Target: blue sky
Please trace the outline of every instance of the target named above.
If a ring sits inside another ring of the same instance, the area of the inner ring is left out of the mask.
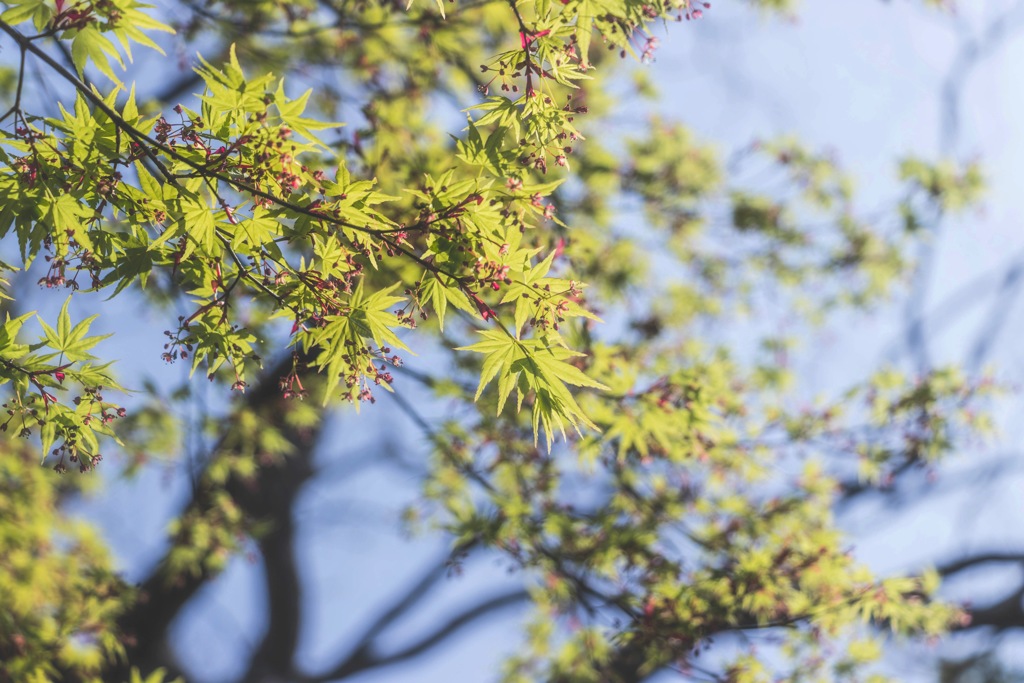
[[[669,27],[648,74],[664,94],[660,103],[623,103],[639,122],[652,112],[681,121],[725,151],[759,138],[794,133],[810,144],[830,147],[857,179],[865,209],[887,198],[895,176],[895,159],[908,153],[932,159],[945,155],[984,161],[991,188],[982,211],[948,222],[933,240],[935,263],[924,310],[930,310],[971,282],[989,277],[1024,246],[1020,192],[1024,147],[1019,121],[1021,65],[1024,61],[1024,22],[998,42],[989,36],[978,39],[984,56],[967,72],[956,99],[959,125],[952,136],[944,118],[943,89],[970,35],[983,35],[987,21],[1017,4],[1006,0],[973,0],[954,16],[924,9],[909,0],[845,2],[805,0],[797,21],[769,19],[721,0],[700,21]],[[314,667],[337,652],[337,645],[378,612],[396,587],[412,581],[444,552],[443,542],[430,535],[410,540],[398,532],[397,512],[417,494],[418,483],[410,473],[369,468],[352,477],[325,477],[307,489],[296,513],[303,528],[299,551],[308,586],[304,662]],[[906,514],[867,508],[850,520],[860,557],[881,570],[909,570],[961,548],[967,538],[974,544],[1024,542],[1004,521],[1021,519],[1024,480],[1019,475],[999,477],[979,507],[976,494],[955,493]],[[176,626],[177,645],[199,681],[220,681],[238,671],[243,655],[260,637],[259,564],[239,557],[225,575],[207,587]],[[905,362],[899,352],[905,312],[899,303],[825,328],[806,339],[801,373],[807,395],[833,392],[883,360]],[[130,574],[159,556],[163,525],[187,489],[181,475],[157,466],[133,482],[121,482],[79,511],[103,524]],[[472,628],[429,656],[358,679],[365,681],[489,681],[497,663],[517,645],[521,613],[512,612]],[[454,605],[467,604],[505,577],[504,568],[489,560],[470,564],[463,578],[453,579],[393,634],[396,644],[414,636]],[[991,292],[981,289],[931,338],[937,360],[961,361],[992,301]],[[374,411],[339,416],[326,443],[345,443],[345,453],[325,449],[320,460],[326,464],[345,457],[337,472],[380,451],[379,432],[367,426]],[[1021,403],[1010,401],[1000,407],[1004,432],[1002,441],[949,466],[943,476],[954,478],[1013,448],[1021,434],[1014,417]],[[1013,338],[1024,306],[1007,309],[1007,329],[995,343],[992,357],[1004,381],[1019,382],[1023,366]],[[151,366],[162,342],[160,321],[135,330],[131,347],[154,349],[122,363],[123,371]],[[394,447],[418,453],[413,426],[392,430]],[[170,380],[186,371],[179,367],[163,371]],[[953,524],[967,507],[974,517]],[[879,516],[886,515],[885,532],[879,532]],[[387,411],[387,398],[380,400],[378,414]],[[434,406],[426,411],[444,414],[445,406]]]

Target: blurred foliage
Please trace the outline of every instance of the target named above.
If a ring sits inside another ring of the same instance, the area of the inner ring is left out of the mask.
[[[684,0],[613,0],[417,2],[189,0],[152,9],[131,0],[9,0],[0,25],[16,51],[63,84],[58,109],[31,96],[36,72],[22,69],[9,89],[0,152],[0,232],[17,245],[21,268],[47,268],[39,285],[80,298],[117,295],[170,322],[154,358],[183,363],[212,382],[202,421],[182,422],[182,408],[197,400],[196,383],[148,391],[128,411],[101,396],[117,387],[112,368],[91,364],[90,318],[75,324],[68,304],[35,342],[25,341],[30,315],[9,318],[0,347],[0,376],[18,435],[38,439],[55,470],[77,461],[85,471],[119,437],[129,473],[188,450],[193,498],[169,526],[168,547],[141,595],[123,585],[90,525],[67,520],[61,504],[79,486],[30,461],[26,445],[7,438],[0,462],[0,594],[14,606],[0,615],[0,679],[163,681],[146,623],[222,571],[233,556],[292,524],[289,506],[312,471],[310,449],[329,405],[369,403],[414,381],[456,409],[457,420],[428,422],[407,402],[390,405],[422,428],[428,444],[422,497],[406,514],[466,552],[491,552],[519,572],[533,602],[524,645],[503,670],[505,681],[636,681],[665,668],[706,675],[699,653],[716,647],[714,679],[738,683],[823,680],[876,681],[885,633],[930,638],[964,622],[958,608],[936,599],[938,576],[877,576],[852,554],[832,510],[854,487],[884,487],[908,469],[924,469],[991,429],[983,413],[992,383],[945,367],[915,378],[882,369],[838,396],[808,402],[791,367],[792,339],[762,329],[787,316],[796,331],[884,303],[911,274],[911,250],[934,217],[971,208],[984,188],[980,168],[910,159],[897,168],[887,209],[865,215],[851,179],[832,154],[788,138],[759,141],[726,155],[678,122],[655,118],[623,131],[614,123],[627,58],[648,61],[658,46],[650,27],[674,19],[696,32],[713,7]],[[121,86],[131,45],[205,53],[192,73]],[[763,629],[779,637],[760,649],[739,636]],[[651,98],[656,84],[637,76],[630,91]],[[764,10],[790,12],[792,2],[752,2]],[[332,680],[330,673],[309,672],[302,680]]]
[[[1024,673],[1007,668],[1000,663],[998,658],[993,652],[985,652],[962,660],[942,661],[940,668],[939,683],[1019,683],[1024,680]]]
[[[3,608],[0,612],[0,675],[6,680],[18,681],[77,680],[101,681],[105,664],[112,658],[126,653],[115,624],[126,603],[133,599],[133,592],[118,576],[104,544],[89,524],[67,519],[60,510],[61,500],[76,494],[76,488],[88,480],[56,479],[51,471],[40,467],[34,453],[25,448],[7,448],[0,459],[0,593],[3,597]]]

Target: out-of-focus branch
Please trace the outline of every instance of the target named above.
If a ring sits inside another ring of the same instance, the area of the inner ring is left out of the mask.
[[[960,628],[972,628],[989,627],[999,631],[1015,628],[1024,628],[1024,584],[1011,592],[1003,599],[989,606],[980,608],[969,607],[965,610],[971,619]]]
[[[372,623],[367,628],[351,648],[353,652],[369,647],[378,636],[389,626],[405,614],[429,594],[439,581],[444,577],[448,562],[443,562],[428,571]]]
[[[294,657],[298,648],[302,617],[302,585],[294,552],[295,528],[293,513],[295,502],[305,483],[312,475],[311,459],[314,448],[306,447],[302,452],[288,458],[280,467],[274,468],[276,476],[271,477],[251,494],[262,502],[250,501],[244,506],[251,513],[261,513],[259,518],[271,520],[271,529],[258,539],[264,566],[264,587],[268,600],[267,620],[268,628],[259,647],[250,660],[249,671],[244,680],[258,681],[265,680],[268,671],[276,677],[292,674]]]
[[[361,645],[324,673],[300,678],[301,683],[324,683],[341,680],[362,672],[399,663],[419,655],[440,644],[474,622],[501,609],[525,603],[529,600],[529,595],[524,589],[516,589],[495,596],[479,603],[453,616],[440,626],[416,641],[392,652],[382,652],[376,642],[376,636],[371,636],[368,641],[364,635]],[[401,602],[396,607],[401,614],[409,606],[402,606]],[[374,631],[379,621],[366,632]],[[418,601],[418,596],[411,601]],[[411,592],[407,597],[413,597]]]
[[[279,389],[280,380],[294,367],[290,356],[275,367],[247,396],[246,407],[280,430],[293,447],[293,454],[278,464],[258,467],[250,479],[232,475],[223,487],[202,480],[182,513],[183,517],[197,516],[201,518],[217,508],[219,496],[226,492],[247,517],[254,520],[272,520],[274,524],[261,546],[268,566],[268,581],[280,580],[286,583],[270,596],[272,619],[290,619],[293,624],[274,624],[268,636],[275,635],[274,629],[289,628],[298,629],[298,616],[285,614],[296,609],[298,604],[286,605],[288,591],[297,592],[297,579],[293,567],[289,571],[291,503],[299,489],[312,473],[311,459],[319,428],[291,429],[281,422],[289,410]],[[196,563],[197,571],[190,573],[175,569],[173,554],[176,548],[172,546],[140,587],[140,598],[121,618],[120,627],[127,637],[129,657],[106,675],[109,680],[128,679],[128,662],[146,672],[173,664],[166,642],[169,627],[184,607],[215,574],[200,557]],[[256,654],[278,663],[284,656],[283,647],[272,650],[266,642]],[[229,426],[209,462],[213,463],[230,453],[223,446],[229,439],[233,426]],[[293,647],[297,633],[283,639]]]
[[[1024,26],[1024,2],[1017,2],[1011,8],[988,21],[977,36],[963,32],[960,47],[941,87],[939,148],[944,155],[951,155],[956,149],[960,134],[960,106],[963,91],[971,74],[982,61],[996,52],[1015,32]],[[941,214],[934,220],[932,240],[922,244],[917,268],[906,307],[907,324],[904,331],[905,345],[915,361],[916,369],[925,373],[931,366],[930,352],[924,326],[923,310],[930,291],[937,244],[943,218]],[[976,343],[975,355],[986,352],[987,346],[983,346],[979,352]],[[964,23],[957,18],[954,25],[962,30]]]
[[[960,135],[960,105],[963,90],[972,71],[984,60],[1000,49],[1017,29],[1024,27],[1024,2],[1017,2],[1007,10],[991,19],[976,37],[963,33],[960,48],[944,81],[941,93],[941,116],[940,143],[942,151],[947,154],[953,152]],[[954,22],[954,26],[961,29],[966,25],[958,17]]]
[[[985,627],[993,628],[998,631],[1014,628],[1024,628],[1024,580],[1020,584],[999,601],[983,607],[967,605],[965,611],[969,618],[958,627],[959,630],[975,629]],[[937,570],[942,576],[947,578],[970,570],[988,565],[1009,564],[1017,564],[1024,567],[1024,552],[995,551],[971,555],[939,566]]]
[[[976,374],[986,361],[1008,320],[1007,311],[1011,310],[1014,303],[1019,297],[1024,274],[1024,263],[1018,261],[1005,271],[997,293],[991,304],[989,314],[985,322],[977,332],[966,361],[966,372]]]
[[[1024,565],[1024,552],[990,552],[966,557],[940,566],[936,569],[942,576],[946,577],[987,564],[1006,563],[1019,563]]]

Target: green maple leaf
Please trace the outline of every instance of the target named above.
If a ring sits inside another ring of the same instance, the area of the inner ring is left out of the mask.
[[[556,429],[564,435],[564,426],[566,421],[579,433],[582,426],[598,431],[597,426],[583,412],[568,387],[573,386],[607,390],[606,386],[590,378],[567,360],[584,355],[566,348],[550,336],[543,339],[519,340],[503,329],[481,331],[484,341],[458,349],[484,354],[485,358],[481,371],[481,378],[474,400],[478,400],[488,384],[497,377],[498,399],[497,413],[500,414],[513,390],[517,392],[517,410],[521,410],[523,402],[529,393],[534,395],[533,416],[534,437],[536,441],[542,428],[545,433],[547,446],[551,446]]]
[[[94,346],[111,335],[87,336],[91,324],[99,315],[93,315],[73,326],[68,310],[70,302],[70,296],[65,302],[58,317],[56,330],[39,317],[38,320],[44,332],[45,344],[62,355],[67,362],[73,362],[96,359],[89,352]]]

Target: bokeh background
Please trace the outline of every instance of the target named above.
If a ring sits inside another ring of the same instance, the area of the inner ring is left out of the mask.
[[[884,363],[914,371],[949,363],[990,372],[1010,392],[993,406],[1000,436],[886,492],[854,498],[839,511],[856,555],[881,572],[911,572],[964,557],[1024,552],[1024,419],[1024,351],[1018,341],[1024,328],[1024,204],[1024,131],[1019,114],[1024,104],[1024,1],[970,0],[942,12],[908,0],[847,2],[806,0],[790,20],[760,14],[741,3],[718,0],[699,22],[664,27],[654,61],[636,70],[662,93],[659,101],[625,97],[607,129],[589,134],[619,137],[644,131],[653,116],[682,123],[727,154],[758,140],[794,133],[811,147],[826,147],[857,180],[860,207],[889,202],[898,158],[909,155],[982,161],[989,187],[981,209],[928,226],[916,274],[894,300],[864,312],[842,314],[815,328],[774,316],[771,323],[799,340],[792,361],[799,380],[796,401],[832,395]],[[418,464],[428,450],[416,423],[392,409],[386,396],[357,416],[351,410],[335,413],[316,458],[319,474],[304,489],[294,511],[297,563],[304,581],[301,661],[314,669],[334,659],[445,556],[445,543],[432,535],[409,535],[400,514],[419,494]],[[140,581],[166,548],[165,525],[188,497],[198,455],[207,447],[199,427],[202,414],[217,410],[218,398],[199,389],[181,417],[195,428],[183,437],[186,453],[124,479],[113,461],[101,468],[102,494],[76,501],[72,511],[101,525],[129,578]],[[237,558],[191,602],[174,625],[173,649],[193,680],[214,683],[239,677],[266,627],[261,561],[252,553]],[[356,676],[357,681],[487,681],[521,640],[522,607],[511,606],[473,623],[425,654]],[[129,301],[94,305],[104,313],[94,329],[119,332],[119,342],[105,347],[127,385],[175,386],[188,368],[158,365],[165,321]],[[429,632],[450,614],[517,582],[501,564],[476,559],[445,576],[385,632],[396,653]],[[940,664],[991,651],[1006,670],[1024,669],[1024,619],[1013,629],[982,629],[929,646],[893,643],[886,657],[887,670],[906,681],[941,681]],[[1019,613],[1024,561],[983,562],[952,575],[944,590],[948,597],[984,604],[1015,598]],[[140,55],[134,73],[186,74],[190,57],[174,52],[168,61]],[[412,386],[403,394],[427,418],[448,416],[449,406],[420,399]],[[28,277],[16,284],[43,311],[58,309],[63,297],[41,297]],[[174,3],[162,3],[159,12],[175,13]]]

